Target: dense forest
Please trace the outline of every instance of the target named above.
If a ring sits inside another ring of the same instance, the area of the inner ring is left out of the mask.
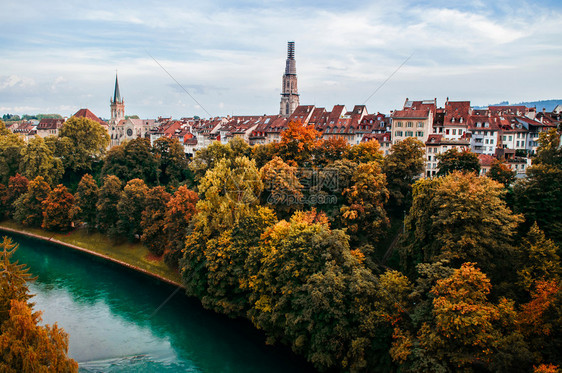
[[[106,150],[109,140],[106,131],[97,123],[81,118],[72,118],[65,123],[57,137],[33,138],[27,143],[0,124],[0,215],[25,225],[55,231],[82,229],[101,232],[117,240],[139,241],[181,273],[188,295],[198,297],[205,308],[234,317],[247,318],[267,335],[267,342],[287,344],[321,371],[380,372],[446,372],[469,371],[512,372],[557,372],[562,362],[562,304],[560,254],[562,239],[562,151],[557,131],[541,133],[540,146],[525,179],[516,180],[514,173],[497,161],[486,176],[479,176],[479,161],[474,153],[450,151],[440,156],[440,174],[433,179],[419,178],[424,168],[424,144],[411,137],[392,146],[392,152],[384,158],[376,141],[349,146],[345,140],[335,137],[324,141],[313,128],[292,122],[276,144],[250,146],[236,136],[227,145],[216,142],[187,160],[177,139],[161,138],[152,143],[143,137]],[[2,312],[12,312],[4,302]]]

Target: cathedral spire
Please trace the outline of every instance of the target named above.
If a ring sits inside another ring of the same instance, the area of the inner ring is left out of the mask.
[[[283,76],[282,89],[280,107],[280,114],[286,117],[290,116],[299,104],[299,97],[297,83],[295,52],[295,41],[289,41],[288,44],[286,65],[285,72]]]
[[[113,102],[116,103],[122,103],[122,101],[120,93],[118,79],[117,73],[116,71],[116,76],[114,93]]]

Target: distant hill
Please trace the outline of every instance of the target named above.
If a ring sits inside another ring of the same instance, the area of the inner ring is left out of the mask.
[[[542,111],[543,107],[548,112],[552,111],[557,105],[562,105],[562,99],[552,99],[548,100],[543,100],[537,101],[523,102],[511,104],[507,101],[500,102],[500,103],[488,105],[491,106],[517,106],[536,107],[538,111]],[[482,109],[486,108],[487,106],[483,107],[476,107]]]

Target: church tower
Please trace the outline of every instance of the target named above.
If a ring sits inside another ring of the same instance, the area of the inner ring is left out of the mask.
[[[124,108],[124,101],[121,97],[119,87],[117,73],[116,76],[114,94],[113,98],[110,100],[111,118],[108,125],[116,125],[120,120],[125,119]]]
[[[295,56],[295,42],[291,40],[288,44],[288,53],[286,63],[286,67],[282,82],[282,89],[280,107],[280,115],[288,117],[292,114],[299,104],[299,97],[297,83],[296,65]]]

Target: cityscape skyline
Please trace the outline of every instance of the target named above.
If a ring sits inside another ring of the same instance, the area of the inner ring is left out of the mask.
[[[434,1],[423,7],[416,1],[376,2],[353,1],[344,7],[335,2],[276,2],[266,5],[251,0],[234,5],[219,1],[203,4],[172,3],[161,5],[150,3],[133,7],[131,3],[115,4],[103,1],[85,7],[61,2],[47,4],[32,2],[2,4],[3,13],[15,15],[5,21],[5,33],[0,38],[0,46],[7,52],[0,63],[0,113],[22,114],[51,113],[70,115],[80,108],[88,108],[101,117],[109,118],[108,100],[111,96],[116,68],[127,107],[126,114],[152,118],[159,116],[207,116],[152,59],[151,55],[213,115],[272,114],[278,112],[287,41],[295,40],[297,47],[300,103],[328,107],[338,104],[349,106],[365,103],[371,112],[387,112],[400,107],[406,97],[421,99],[468,99],[475,105],[485,105],[507,100],[511,102],[559,98],[558,82],[562,81],[562,48],[558,43],[562,26],[562,5],[554,1],[528,2],[479,2],[472,6],[454,1]],[[370,100],[364,102],[411,54],[412,58]]]

